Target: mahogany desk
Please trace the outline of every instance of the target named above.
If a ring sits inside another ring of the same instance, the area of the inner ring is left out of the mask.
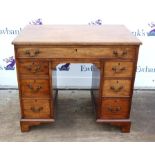
[[[65,25],[58,26],[42,25],[38,26],[30,25],[25,27],[18,37],[13,41],[15,53],[20,100],[21,114],[21,118],[20,123],[22,132],[29,131],[30,127],[38,124],[53,122],[55,119],[54,115],[55,111],[55,101],[57,92],[56,85],[56,78],[52,78],[56,73],[55,68],[60,63],[92,63],[95,67],[92,78],[92,99],[95,105],[96,117],[96,122],[107,123],[121,127],[122,132],[130,132],[130,127],[131,123],[130,118],[130,113],[132,98],[135,75],[139,48],[141,42],[134,36],[122,25],[87,26],[81,25],[77,26]]]

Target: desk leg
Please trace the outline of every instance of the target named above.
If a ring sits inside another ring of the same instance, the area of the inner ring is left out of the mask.
[[[30,129],[30,127],[28,123],[24,122],[20,122],[21,132],[28,132]]]
[[[131,126],[131,122],[116,122],[114,123],[109,123],[112,125],[119,126],[121,128],[121,132],[125,133],[129,133],[130,131]]]
[[[24,132],[28,132],[32,126],[37,126],[42,124],[46,124],[54,122],[54,119],[21,119],[20,123],[21,131]]]
[[[131,126],[131,122],[126,123],[122,124],[121,131],[125,133],[129,133],[130,131]]]

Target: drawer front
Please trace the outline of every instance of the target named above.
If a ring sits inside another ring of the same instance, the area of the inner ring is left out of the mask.
[[[48,47],[32,48],[18,48],[17,51],[17,57],[26,58],[129,58],[133,59],[135,58],[135,54],[136,48],[132,47],[116,47],[111,46],[107,47],[74,47],[76,48],[71,47],[53,48]]]
[[[128,99],[104,99],[102,100],[101,113],[101,118],[104,119],[123,119],[127,118],[125,119],[129,118],[130,107],[130,103]]]
[[[52,108],[50,111],[50,100],[44,99],[24,99],[23,101],[22,99],[23,112],[24,118],[38,118],[42,119],[45,118],[49,118],[51,117],[51,113],[50,115]]]
[[[39,98],[46,97],[50,97],[49,88],[49,81],[47,80],[21,80],[21,93],[22,97],[35,97]]]
[[[38,61],[36,61],[32,59],[33,60],[19,60],[18,63],[19,73],[23,75],[25,74],[26,75],[48,75],[49,71],[49,69],[48,62]]]
[[[104,80],[103,89],[102,96],[107,97],[129,97],[130,95],[131,84],[131,80]]]
[[[114,61],[110,62],[112,61],[108,62],[105,62],[104,71],[104,76],[107,77],[132,77],[133,73],[133,62],[121,62],[117,61],[113,62]]]

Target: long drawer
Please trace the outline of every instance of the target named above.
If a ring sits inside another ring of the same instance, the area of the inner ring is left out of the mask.
[[[53,47],[54,48],[48,47],[31,47],[33,48],[27,47],[22,47],[17,49],[16,57],[19,58],[63,58],[61,57],[66,58],[118,58],[131,59],[135,59],[136,48],[133,46],[120,46],[122,47],[116,46],[109,46],[105,47],[61,47],[63,48],[57,47],[59,48]]]

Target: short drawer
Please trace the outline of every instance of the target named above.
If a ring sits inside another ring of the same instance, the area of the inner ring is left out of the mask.
[[[21,93],[22,97],[38,97],[36,98],[50,97],[49,81],[47,80],[20,80],[21,89]]]
[[[103,85],[102,96],[107,97],[128,97],[130,96],[131,86],[131,80],[104,80]]]
[[[19,48],[18,47],[16,56],[20,58],[125,58],[134,59],[135,57],[136,48],[133,47],[135,46],[130,47],[126,46],[108,46],[102,47],[98,46],[100,47],[63,47],[59,48],[53,47],[35,47],[31,48],[27,47]]]
[[[48,62],[44,61],[46,62],[42,61],[39,61],[31,59],[32,60],[18,60],[18,64],[17,62],[18,66],[19,74],[26,75],[48,75],[49,73],[49,69]]]
[[[53,115],[51,115],[51,110],[53,110],[50,105],[50,103],[51,105],[50,100],[44,99],[24,99],[23,101],[22,99],[23,113],[23,117],[26,118],[30,118],[34,119],[41,118],[39,119],[49,118]]]
[[[129,118],[130,110],[130,103],[128,99],[119,99],[115,98],[117,99],[104,99],[102,100],[101,111],[101,118],[104,119],[123,119],[127,118],[125,119]]]
[[[132,77],[133,73],[133,69],[134,63],[132,62],[128,62],[112,61],[107,61],[109,62],[105,62],[104,71],[104,77]]]

